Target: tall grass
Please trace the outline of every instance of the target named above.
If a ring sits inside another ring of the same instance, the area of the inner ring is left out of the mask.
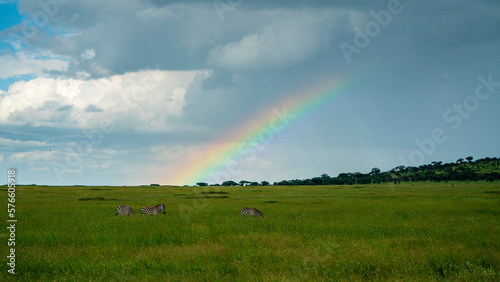
[[[2,279],[45,280],[147,280],[151,279],[172,280],[339,280],[426,280],[445,279],[498,281],[500,277],[500,184],[482,182],[448,184],[418,183],[394,185],[274,187],[222,187],[218,188],[162,187],[56,187],[19,186],[17,192],[17,217],[19,221],[16,240],[17,272],[15,278],[8,274],[6,263],[0,266]],[[167,215],[141,216],[140,208],[160,204],[166,204]],[[238,213],[243,206],[255,207],[264,213],[265,218],[243,218]],[[116,207],[121,204],[133,206],[135,214],[131,217],[115,217]],[[6,232],[2,231],[2,253],[7,254]],[[212,197],[223,192],[227,198]],[[0,203],[7,205],[5,196]],[[1,219],[6,223],[6,212]]]

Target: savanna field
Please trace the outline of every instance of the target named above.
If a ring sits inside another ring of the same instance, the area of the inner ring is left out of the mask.
[[[7,221],[7,187],[3,186],[0,241],[2,253],[1,280],[150,281],[154,279],[178,281],[221,280],[231,281],[322,280],[441,280],[500,281],[500,181],[491,183],[479,182],[433,183],[428,182],[337,186],[195,187],[96,187],[78,186],[70,187],[16,186],[16,275],[7,273],[8,238]],[[154,216],[141,216],[141,207],[165,203],[167,213]],[[241,207],[255,207],[264,214],[264,218],[240,217]],[[120,203],[134,208],[134,217],[114,216]]]

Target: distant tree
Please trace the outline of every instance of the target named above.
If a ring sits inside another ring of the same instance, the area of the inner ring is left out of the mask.
[[[198,186],[208,186],[208,183],[204,182],[200,182],[196,183]]]
[[[405,172],[406,168],[404,165],[399,165],[401,166],[398,166],[395,168],[396,172],[401,173]]]
[[[293,185],[313,185],[313,183],[311,179],[308,179],[302,180],[297,179],[293,181],[296,183]]]
[[[322,181],[321,185],[326,185],[331,184],[331,177],[327,174],[322,174],[320,177]]]
[[[377,167],[373,168],[369,173],[364,174],[359,172],[350,173],[341,173],[336,177],[331,177],[327,174],[323,174],[319,177],[315,177],[310,179],[303,179],[283,180],[279,182],[274,182],[273,185],[284,185],[288,186],[297,185],[347,185],[377,183],[393,183],[421,181],[433,181],[437,182],[444,181],[471,181],[496,179],[500,180],[500,173],[495,171],[500,163],[500,158],[486,158],[473,161],[473,157],[470,156],[464,159],[460,158],[456,162],[444,163],[441,161],[434,161],[429,164],[424,164],[417,167],[410,166],[406,167],[402,165],[396,167],[390,170],[383,172]],[[256,185],[267,186],[271,184],[267,181],[262,181],[260,184],[256,182],[240,181],[240,185]],[[222,185],[232,186],[239,184],[232,181],[225,181]]]
[[[246,186],[250,184],[251,182],[243,180],[239,182],[239,186]]]
[[[339,179],[348,179],[349,177],[350,176],[346,173],[340,173],[338,176]]]
[[[234,181],[228,180],[230,181],[225,181],[220,185],[225,186],[239,186],[237,185],[239,184]]]
[[[365,177],[363,178],[359,180],[358,179],[358,184],[370,184],[371,182],[371,178],[369,177]]]
[[[321,185],[323,183],[323,179],[319,177],[315,177],[311,179],[311,180],[313,184],[314,185]]]
[[[361,172],[355,172],[353,173],[354,181],[357,184],[362,183],[365,177]]]
[[[279,182],[274,182],[274,185],[282,186],[286,186],[290,185],[290,181],[286,180],[283,180]]]
[[[407,169],[406,167],[407,171],[414,173],[418,171],[420,169],[416,167],[407,167]]]
[[[438,169],[442,167],[442,161],[435,161],[431,162],[431,163],[434,169]]]

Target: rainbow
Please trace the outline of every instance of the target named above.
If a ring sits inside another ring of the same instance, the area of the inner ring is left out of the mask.
[[[264,110],[242,124],[239,124],[222,137],[210,143],[205,150],[193,153],[169,173],[167,183],[174,185],[193,185],[198,182],[217,183],[227,180],[233,180],[237,178],[238,171],[244,168],[245,162],[251,162],[261,151],[262,147],[271,142],[279,135],[290,130],[293,124],[303,120],[317,112],[322,108],[332,104],[344,95],[348,93],[354,84],[352,80],[340,80],[334,76],[330,75],[322,79],[317,83],[293,94],[287,95],[286,99]]]

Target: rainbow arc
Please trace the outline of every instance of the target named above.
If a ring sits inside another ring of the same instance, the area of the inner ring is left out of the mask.
[[[239,169],[244,169],[244,164],[253,161],[258,155],[266,144],[273,141],[277,137],[292,128],[293,124],[303,120],[324,107],[330,106],[343,96],[347,95],[354,85],[353,80],[340,80],[336,77],[328,76],[311,86],[290,95],[282,101],[264,110],[238,125],[218,139],[212,141],[206,149],[187,158],[173,168],[165,180],[166,183],[174,185],[193,185],[198,182],[217,183],[222,179],[234,177],[236,180]]]

